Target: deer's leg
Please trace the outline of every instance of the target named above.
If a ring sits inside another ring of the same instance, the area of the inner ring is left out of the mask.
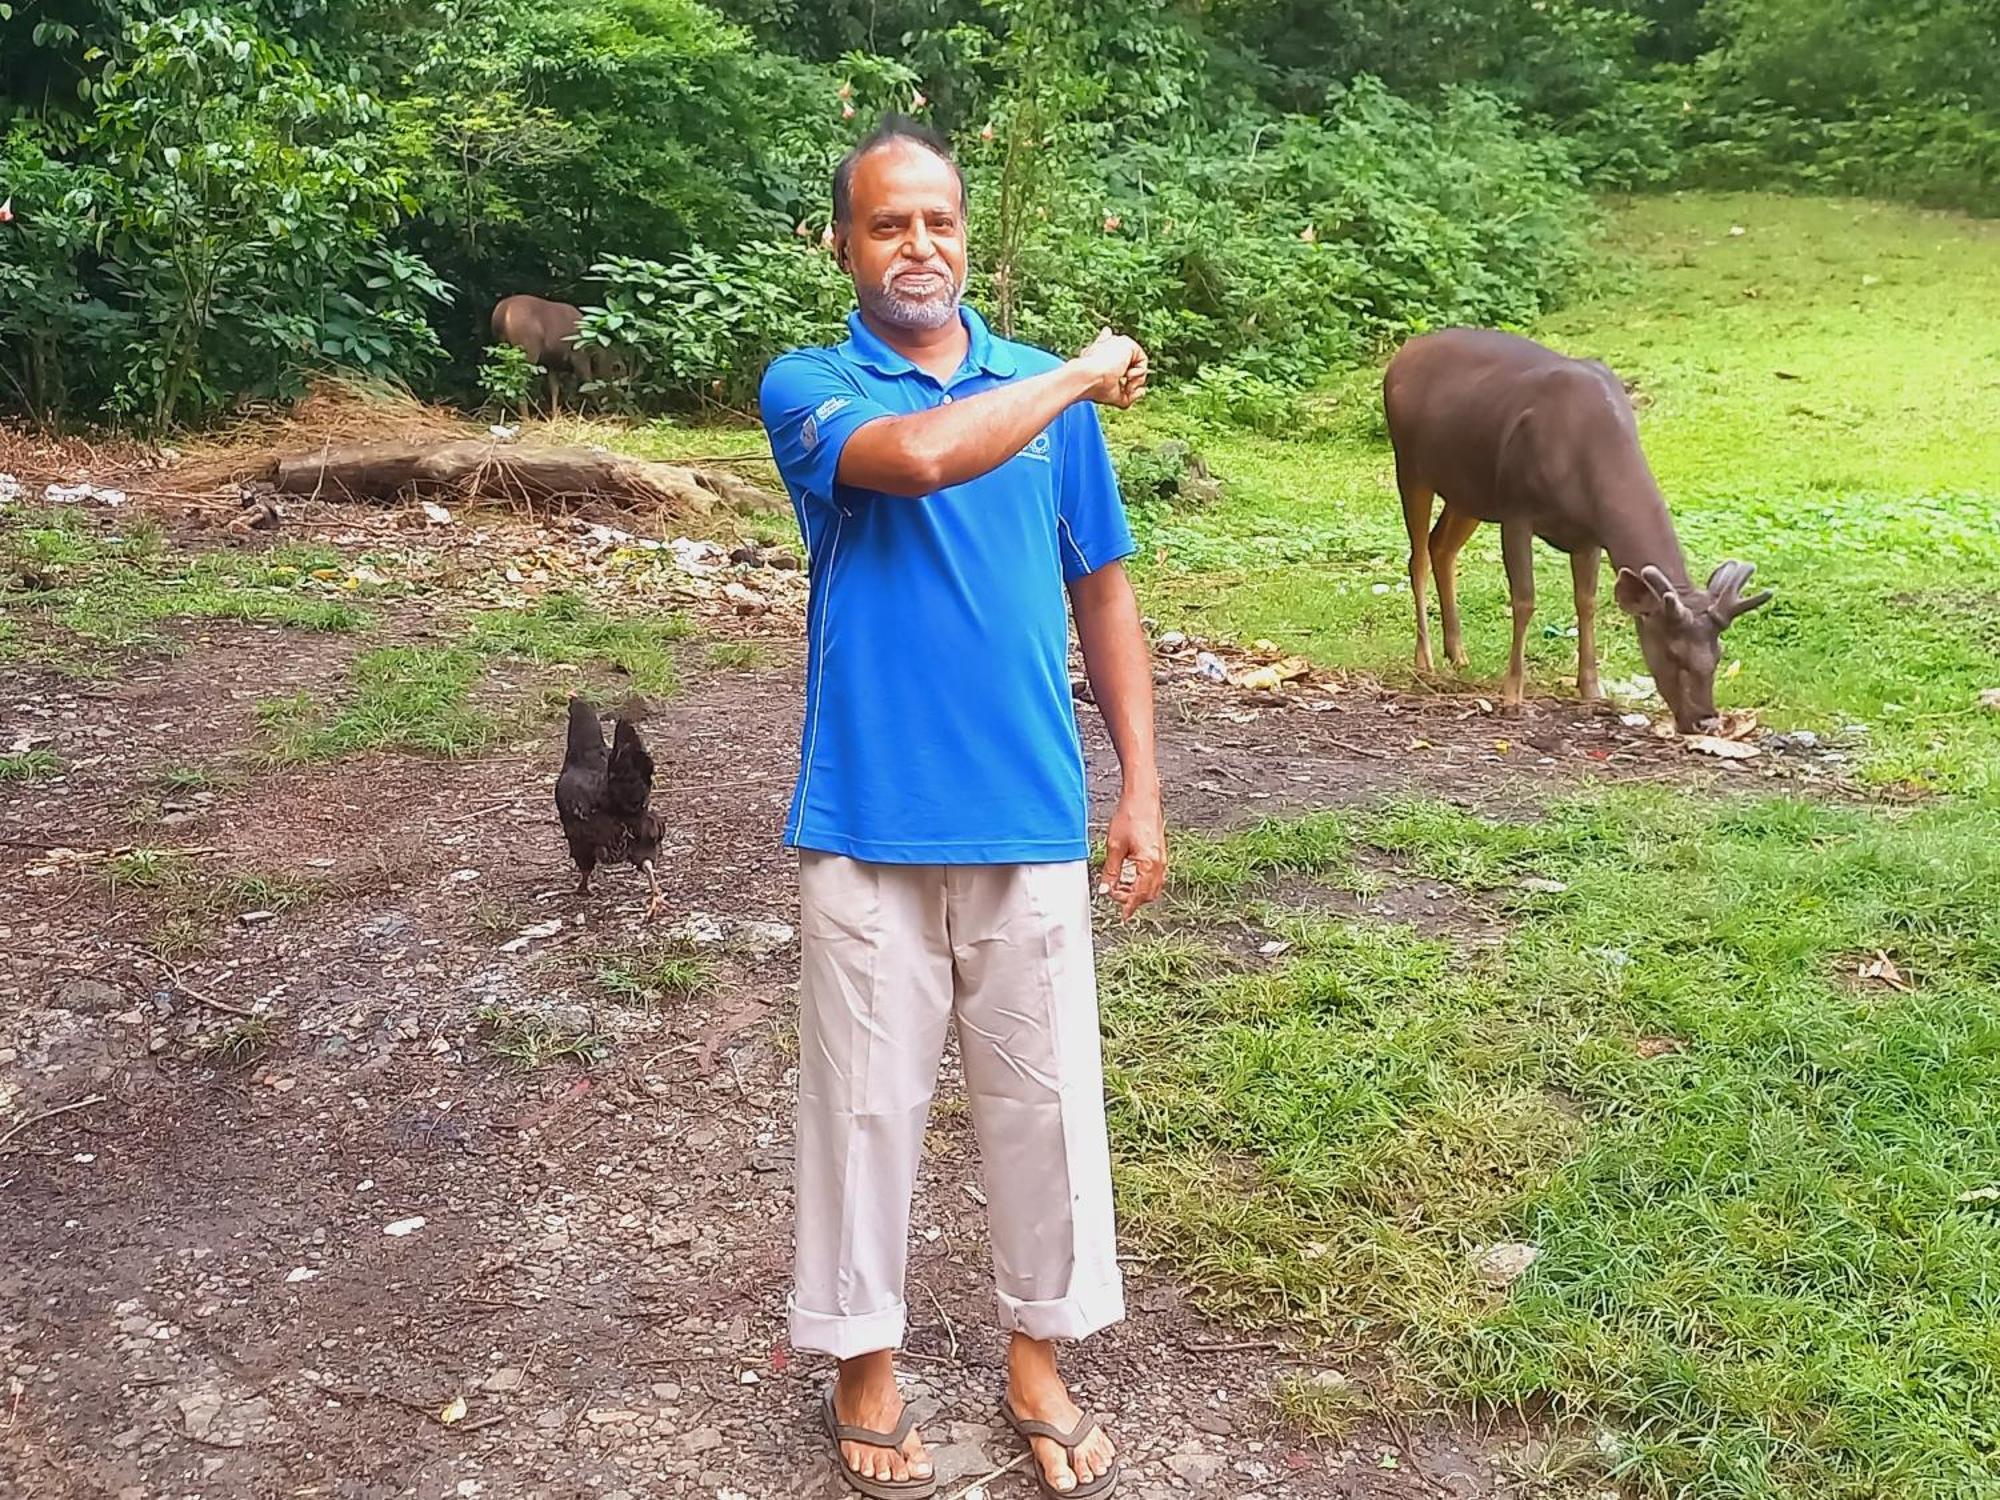
[[[1435,580],[1443,622],[1446,656],[1451,665],[1462,668],[1468,663],[1463,643],[1456,594],[1457,561],[1459,553],[1481,523],[1478,518],[1454,511],[1448,500],[1430,535],[1428,547],[1431,569]]]
[[[1602,548],[1593,545],[1579,548],[1571,555],[1578,634],[1578,693],[1585,701],[1601,699],[1595,631]]]
[[[1420,674],[1430,674],[1434,669],[1428,625],[1427,591],[1431,564],[1427,541],[1433,492],[1405,476],[1399,466],[1398,483],[1410,545],[1409,574],[1414,603],[1416,632],[1415,669]]]
[[[1502,692],[1503,707],[1510,713],[1519,712],[1522,706],[1525,674],[1525,642],[1534,607],[1533,527],[1531,521],[1510,519],[1502,524],[1503,556],[1510,594],[1513,620],[1512,648]]]

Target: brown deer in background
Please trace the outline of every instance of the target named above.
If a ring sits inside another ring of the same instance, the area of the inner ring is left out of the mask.
[[[501,300],[493,310],[491,323],[494,340],[520,348],[531,362],[545,367],[551,416],[559,410],[560,378],[564,372],[574,374],[579,384],[623,377],[625,364],[617,351],[594,344],[577,344],[574,339],[583,315],[580,307],[527,294],[513,294]]]
[[[1425,587],[1435,575],[1449,662],[1466,664],[1456,598],[1456,557],[1482,521],[1499,523],[1513,615],[1513,644],[1501,698],[1511,711],[1522,704],[1525,638],[1534,607],[1533,544],[1538,537],[1571,557],[1578,628],[1578,690],[1587,700],[1599,697],[1595,616],[1602,555],[1608,552],[1616,571],[1614,598],[1634,618],[1644,658],[1682,734],[1715,727],[1714,685],[1723,628],[1770,599],[1770,591],[1743,597],[1752,565],[1725,561],[1701,589],[1693,585],[1665,502],[1641,451],[1632,406],[1618,377],[1602,363],[1568,358],[1527,339],[1498,331],[1459,328],[1422,335],[1403,345],[1384,373],[1384,404],[1411,549],[1409,571],[1416,611],[1418,672],[1433,671]],[[1434,527],[1430,517],[1436,496],[1445,501]]]

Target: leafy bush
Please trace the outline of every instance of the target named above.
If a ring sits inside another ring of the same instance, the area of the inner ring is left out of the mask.
[[[479,374],[480,385],[488,400],[503,409],[517,411],[526,406],[532,386],[547,373],[546,367],[531,361],[523,350],[512,344],[487,346]]]
[[[232,15],[189,10],[132,24],[119,55],[86,82],[95,112],[66,149],[51,128],[15,125],[2,159],[21,225],[0,250],[0,328],[20,335],[19,380],[29,408],[48,416],[62,405],[105,408],[154,428],[200,418],[244,394],[297,395],[310,371],[331,366],[415,376],[441,351],[427,314],[448,292],[426,264],[389,240],[407,205],[396,173],[380,153],[379,109],[366,93],[321,80],[294,52]]]
[[[587,307],[576,340],[631,351],[639,368],[631,383],[640,395],[672,404],[696,400],[737,403],[749,400],[768,360],[788,349],[835,338],[852,299],[851,283],[817,243],[795,237],[776,243],[747,243],[725,253],[696,247],[666,262],[610,256],[592,269],[606,286],[601,305]]]
[[[1216,366],[1204,398],[1272,431],[1286,416],[1271,386],[1308,380],[1381,344],[1445,322],[1521,322],[1553,303],[1580,267],[1591,212],[1563,148],[1525,132],[1509,108],[1483,92],[1454,91],[1435,112],[1420,109],[1365,78],[1343,93],[1326,114],[1220,137],[1192,159],[1135,147],[1097,185],[1094,217],[1052,225],[1031,240],[1023,265],[1019,330],[1027,339],[1059,349],[1078,347],[1106,323],[1130,331],[1148,347],[1156,369],[1171,379]]]

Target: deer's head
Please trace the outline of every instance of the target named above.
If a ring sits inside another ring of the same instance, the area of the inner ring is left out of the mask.
[[[1755,570],[1751,564],[1731,560],[1716,567],[1705,589],[1678,589],[1658,566],[1617,571],[1615,600],[1635,621],[1644,658],[1682,734],[1710,731],[1719,720],[1714,701],[1714,682],[1721,655],[1720,634],[1736,618],[1767,603],[1773,595],[1767,590],[1745,598],[1741,592]]]

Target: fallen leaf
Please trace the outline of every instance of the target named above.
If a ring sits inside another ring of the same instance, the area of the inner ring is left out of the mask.
[[[286,1284],[293,1284],[302,1283],[318,1277],[321,1273],[317,1270],[301,1266],[293,1269],[285,1278]]]
[[[1962,1204],[1979,1203],[2000,1201],[2000,1186],[1985,1186],[1963,1192],[1958,1195],[1956,1201]]]
[[[1541,1252],[1537,1245],[1519,1242],[1508,1242],[1489,1247],[1477,1254],[1474,1262],[1477,1273],[1490,1285],[1504,1288],[1516,1281],[1535,1263]]]
[[[1520,888],[1531,893],[1546,894],[1559,894],[1568,890],[1565,882],[1544,877],[1530,876],[1522,879],[1519,883]]]
[[[447,508],[432,501],[427,500],[422,502],[421,508],[430,522],[437,525],[450,525],[453,519],[452,514]]]
[[[384,1226],[383,1234],[392,1237],[406,1237],[415,1233],[426,1225],[427,1221],[423,1216],[415,1216],[393,1222]]]
[[[1885,951],[1878,949],[1874,957],[1861,963],[1858,970],[1860,977],[1877,981],[1895,990],[1908,992],[1912,987],[1905,979],[1898,967]]]
[[[467,1415],[468,1405],[463,1395],[458,1395],[445,1405],[438,1415],[438,1420],[442,1425],[449,1426],[461,1421]]]
[[[2000,686],[1981,691],[1978,697],[1978,702],[1981,707],[2000,712]]]
[[[1762,753],[1757,747],[1735,740],[1713,735],[1693,735],[1687,737],[1686,744],[1690,750],[1719,758],[1733,760],[1745,760],[1758,757]]]

